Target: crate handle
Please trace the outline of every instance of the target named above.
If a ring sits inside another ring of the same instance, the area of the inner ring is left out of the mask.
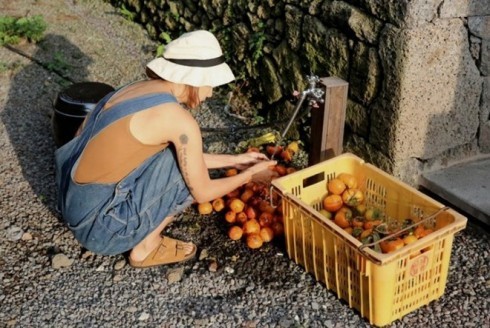
[[[269,192],[270,198],[270,200],[269,201],[271,206],[275,208],[279,205],[275,204],[277,205],[274,205],[273,200],[274,197],[272,196],[274,191],[275,192],[276,192],[276,194],[282,197],[279,193],[275,191],[277,189],[272,185],[271,184]]]
[[[374,262],[376,262],[376,264],[381,264],[381,261],[375,258],[374,258],[363,249],[368,248],[376,245],[382,242],[383,241],[387,240],[404,233],[405,232],[415,227],[432,219],[441,213],[448,210],[450,208],[446,206],[443,207],[439,209],[439,210],[420,221],[410,225],[402,229],[397,232],[384,237],[374,242],[368,244],[364,244],[358,247],[358,249],[361,253],[367,257],[368,257]]]

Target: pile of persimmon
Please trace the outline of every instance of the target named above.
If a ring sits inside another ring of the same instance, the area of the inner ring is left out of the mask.
[[[224,196],[216,199],[211,202],[198,204],[198,209],[199,213],[204,215],[216,212],[223,213],[223,220],[227,226],[226,228],[228,237],[233,240],[244,240],[247,246],[252,249],[257,249],[276,238],[283,236],[284,232],[284,225],[282,211],[280,204],[280,199],[276,196],[273,201],[276,206],[271,205],[270,185],[263,184],[251,182],[236,189]],[[279,161],[272,169],[278,173],[278,177],[293,173],[297,170],[289,165],[292,158],[298,150],[298,142],[292,142],[285,147],[268,144],[258,147],[249,147],[246,152],[254,151],[263,153]],[[225,171],[224,176],[230,176],[235,175],[239,173],[237,169],[231,168]]]
[[[400,223],[388,218],[381,209],[373,206],[367,206],[365,203],[365,194],[360,188],[358,181],[352,174],[346,173],[340,173],[334,178],[328,181],[326,186],[327,190],[327,194],[323,200],[323,209],[319,211],[321,214],[332,221],[346,232],[356,238],[364,244],[374,243],[387,236],[394,235],[393,237],[382,241],[374,245],[375,250],[382,253],[390,253],[418,240],[434,231],[430,228],[427,228],[422,224],[401,233],[405,228],[412,225],[419,220],[419,218],[407,219]]]

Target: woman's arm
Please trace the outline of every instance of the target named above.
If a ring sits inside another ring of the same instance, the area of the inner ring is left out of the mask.
[[[204,160],[208,169],[212,169],[230,167],[236,167],[241,169],[247,167],[256,163],[260,161],[269,159],[265,155],[257,152],[250,152],[236,155],[220,154],[214,154],[204,153]]]
[[[258,160],[258,162],[234,176],[217,179],[211,179],[209,175],[208,168],[203,151],[202,138],[200,130],[197,123],[190,113],[176,104],[167,104],[163,106],[159,106],[158,111],[155,112],[158,117],[149,117],[145,125],[146,129],[150,129],[156,131],[160,134],[164,131],[164,135],[160,142],[171,142],[175,147],[177,153],[180,169],[188,187],[196,201],[200,203],[213,200],[226,194],[251,180],[253,175],[269,168],[270,166],[275,165],[275,161],[262,160]],[[213,162],[216,163],[216,156]]]

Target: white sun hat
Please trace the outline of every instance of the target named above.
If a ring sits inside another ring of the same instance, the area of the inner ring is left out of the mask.
[[[162,57],[156,58],[148,63],[147,67],[157,75],[163,79],[171,82],[198,87],[205,86],[215,87],[232,82],[235,78],[229,66],[225,63],[225,59],[218,41],[212,33],[204,30],[198,30],[183,34],[178,38],[172,41],[165,46],[165,50]]]

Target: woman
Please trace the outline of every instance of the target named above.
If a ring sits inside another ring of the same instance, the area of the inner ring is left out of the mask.
[[[134,267],[146,267],[186,261],[196,254],[196,245],[161,236],[161,232],[172,221],[175,214],[183,210],[193,202],[201,203],[215,199],[258,177],[269,178],[274,174],[268,168],[276,163],[260,153],[249,153],[238,155],[220,155],[204,154],[201,133],[197,123],[192,116],[181,104],[194,108],[207,98],[212,96],[213,87],[228,83],[235,78],[224,59],[219,43],[211,33],[206,31],[194,31],[183,35],[167,45],[163,57],[151,61],[147,66],[147,73],[150,79],[128,85],[106,96],[87,118],[76,137],[56,152],[57,181],[59,196],[59,208],[66,223],[83,246],[96,253],[110,255],[119,254],[130,250],[129,263]],[[210,179],[209,169],[235,166],[243,169],[239,175],[220,179]]]

